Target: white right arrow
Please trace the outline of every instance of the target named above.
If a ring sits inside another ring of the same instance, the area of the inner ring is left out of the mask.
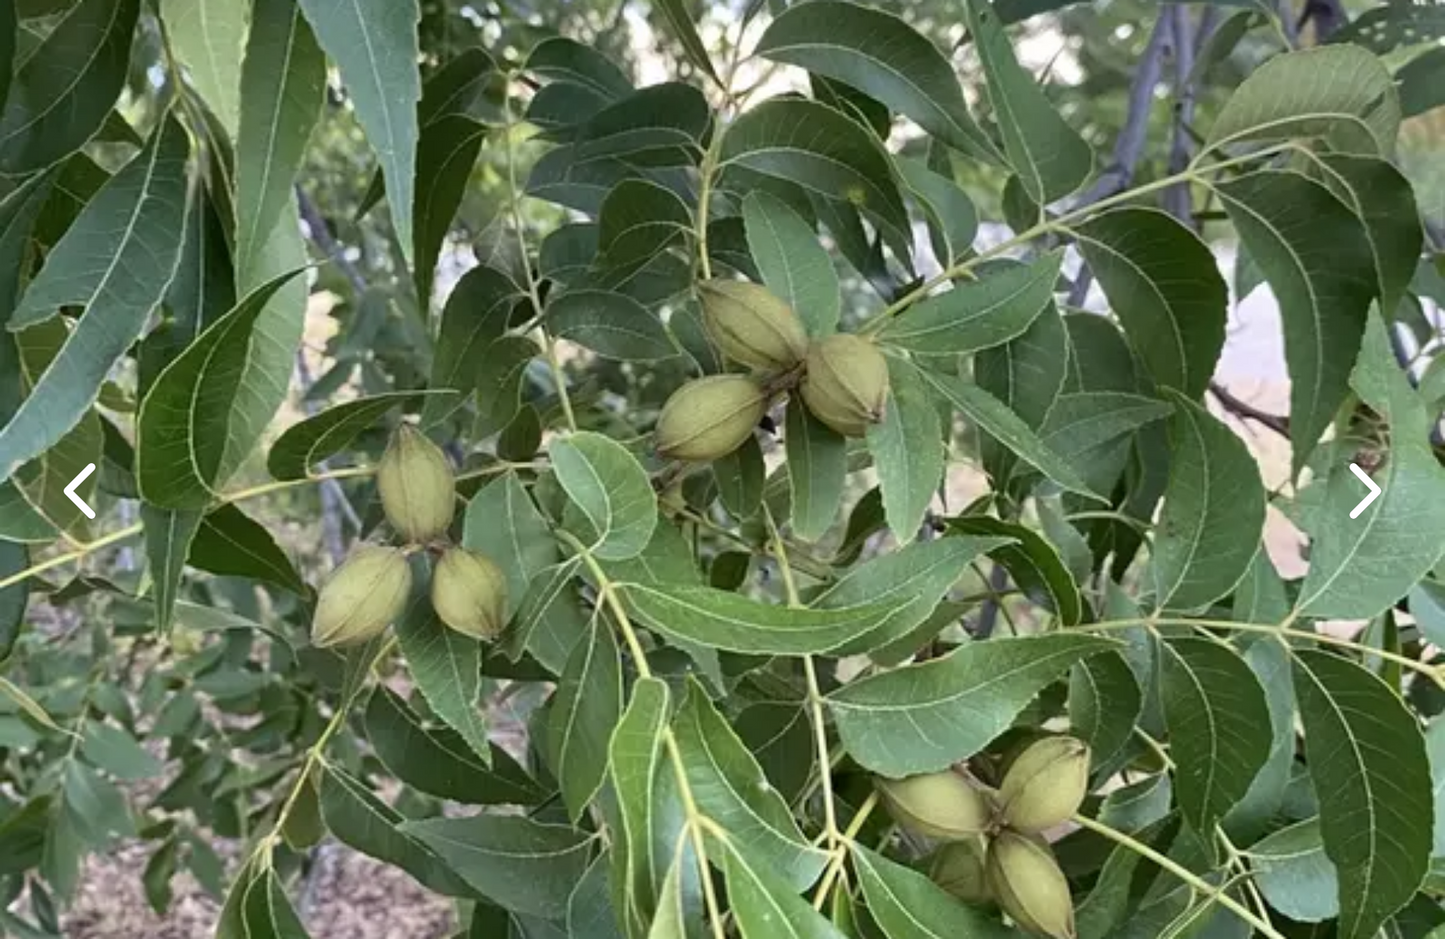
[[[1381,493],[1381,489],[1357,464],[1350,463],[1349,468],[1371,492],[1350,512],[1350,518],[1355,520]]]

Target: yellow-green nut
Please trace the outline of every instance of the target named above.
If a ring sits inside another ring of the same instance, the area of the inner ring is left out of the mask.
[[[330,576],[320,591],[311,629],[312,644],[318,647],[359,643],[374,637],[400,616],[405,608],[412,586],[412,575],[406,558],[400,550],[390,547],[367,545],[355,550]]]
[[[1023,750],[1009,767],[1000,786],[999,795],[1003,823],[1021,832],[1040,832],[1063,823],[1074,815],[1089,790],[1090,748],[1080,740],[1066,736],[1049,736],[1036,741]]]
[[[815,418],[846,437],[862,437],[869,426],[882,421],[889,387],[887,360],[872,342],[851,334],[834,334],[812,344],[806,356],[806,370],[799,389],[804,403]]]
[[[987,884],[998,905],[1023,929],[1053,939],[1072,939],[1076,936],[1074,910],[1067,880],[1046,843],[1032,836],[1004,829],[989,845],[985,867]]]
[[[688,382],[674,392],[665,404],[657,421],[655,437],[657,451],[662,457],[687,461],[708,462],[726,455],[744,444],[766,412],[767,400],[760,386],[750,377],[726,374],[705,377]]]
[[[480,639],[491,640],[501,632],[506,622],[507,584],[505,575],[499,566],[484,554],[453,546],[446,550],[437,563],[432,576],[431,595],[434,611],[444,624],[456,631]]]
[[[697,288],[701,300],[704,322],[710,336],[726,358],[756,370],[778,372],[789,370],[801,362],[807,353],[808,341],[802,322],[787,303],[760,285],[736,280],[715,279],[701,282]]]
[[[378,466],[377,485],[384,512],[392,527],[409,543],[425,543],[444,533],[452,521],[455,502],[455,475],[444,453],[419,430],[407,423],[397,428]]]
[[[929,869],[930,879],[946,891],[966,903],[980,905],[992,902],[992,895],[987,883],[985,869],[987,848],[983,837],[973,837],[963,840],[944,844],[934,853]]]
[[[908,777],[900,780],[878,779],[877,786],[895,821],[913,833],[944,841],[966,840],[987,831],[993,823],[994,807],[991,796],[973,785],[956,773],[946,771]]]

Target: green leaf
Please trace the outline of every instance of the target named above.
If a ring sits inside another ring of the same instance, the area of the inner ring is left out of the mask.
[[[1295,766],[1296,745],[1294,696],[1290,668],[1290,653],[1281,643],[1256,640],[1245,650],[1244,657],[1265,693],[1269,709],[1272,740],[1269,757],[1256,775],[1244,797],[1237,802],[1224,821],[1226,831],[1236,843],[1249,843],[1274,823],[1282,809]]]
[[[164,772],[164,764],[141,746],[131,734],[113,725],[91,721],[85,725],[80,751],[86,760],[120,780],[135,781],[153,778]]]
[[[983,432],[989,434],[1012,452],[1064,488],[1100,501],[1106,501],[1093,492],[1068,462],[1044,444],[1022,418],[999,400],[973,383],[951,376],[924,371],[922,375],[951,404],[960,411]]]
[[[948,522],[951,531],[971,535],[1007,538],[1010,542],[989,550],[991,559],[1005,568],[1023,593],[1033,602],[1051,610],[1063,626],[1074,626],[1083,620],[1084,605],[1073,577],[1056,548],[1037,531],[1022,524],[977,515],[951,518]]]
[[[510,804],[533,805],[543,800],[547,794],[505,751],[493,744],[490,748],[490,760],[476,755],[460,735],[448,727],[425,727],[400,698],[383,686],[372,691],[364,716],[366,735],[384,766],[401,781],[425,793],[466,804]]]
[[[145,397],[138,416],[135,474],[144,500],[167,508],[196,509],[212,503],[226,479],[221,475],[227,443],[233,438],[232,422],[264,424],[270,416],[247,411],[242,390],[247,360],[255,340],[253,332],[269,301],[301,271],[291,271],[250,292],[235,308],[211,326],[160,374]]]
[[[396,627],[400,647],[409,664],[413,680],[437,716],[455,730],[476,755],[485,761],[489,759],[491,751],[487,736],[486,714],[480,705],[482,646],[478,640],[463,635],[445,626],[432,610],[429,600],[423,594],[414,597],[410,608]],[[424,585],[429,583],[430,577],[415,577],[417,566],[413,565],[414,579]]]
[[[1338,879],[1334,867],[1325,855],[1318,818],[1311,818],[1279,830],[1255,843],[1249,850],[1255,882],[1269,905],[1295,922],[1317,923],[1339,916]]]
[[[269,866],[249,863],[243,867],[233,883],[219,918],[215,939],[309,939],[309,935],[286,895],[274,870]]]
[[[782,878],[793,890],[803,890],[816,879],[827,859],[826,853],[810,845],[798,828],[786,801],[772,788],[755,759],[711,703],[701,685],[694,679],[689,679],[686,697],[673,722],[673,732],[680,759],[699,810],[729,833],[728,844],[756,859],[771,875]]]
[[[731,592],[708,587],[669,584],[647,585],[628,583],[624,591],[631,607],[651,629],[672,637],[723,650],[747,654],[776,655],[799,655],[818,654],[837,649],[886,623],[895,611],[895,604],[873,603],[828,610],[771,605]]]
[[[955,148],[993,162],[1000,160],[996,149],[969,114],[954,68],[933,43],[892,13],[841,0],[814,0],[815,5],[791,7],[775,18],[757,45],[756,54],[791,64],[850,85],[916,121],[926,132]]]
[[[763,455],[755,435],[750,435],[737,449],[712,462],[713,475],[717,485],[719,498],[727,511],[736,519],[745,519],[755,515],[762,503],[766,471]]]
[[[1305,735],[1305,750],[1311,778],[1320,797],[1320,826],[1327,855],[1338,871],[1340,914],[1336,925],[1342,939],[1365,939],[1374,935],[1385,920],[1412,897],[1425,875],[1431,851],[1432,806],[1430,774],[1425,747],[1416,718],[1388,686],[1364,668],[1329,653],[1299,649],[1295,653],[1294,684]]]
[[[705,133],[711,122],[711,110],[703,93],[691,85],[678,82],[665,82],[632,92],[589,119],[577,132],[574,155],[583,162],[596,163],[610,157],[618,159],[623,167],[661,167],[690,165],[697,162]]]
[[[896,158],[895,164],[899,174],[914,198],[923,210],[929,225],[931,242],[936,260],[943,266],[958,262],[971,251],[978,227],[977,211],[972,201],[953,180],[916,161]],[[939,150],[945,161],[945,169],[951,173],[946,154]]]
[[[1014,264],[976,281],[957,283],[949,291],[926,298],[890,320],[879,335],[880,341],[923,355],[944,355],[965,354],[1000,345],[1022,335],[1051,302],[1064,253],[1056,251],[1045,254],[1026,264]]]
[[[1171,458],[1163,509],[1156,527],[1151,569],[1159,609],[1197,610],[1230,593],[1244,576],[1260,546],[1265,517],[1266,498],[1257,463],[1242,440],[1231,429],[1182,394],[1173,393],[1175,411],[1169,422]]]
[[[235,504],[225,504],[207,514],[191,543],[187,564],[210,573],[251,578],[273,584],[304,597],[310,593],[310,589],[267,529],[246,515]]]
[[[293,202],[290,190],[320,111],[327,81],[327,62],[295,0],[252,0],[250,34],[246,41],[246,57],[241,65],[240,116],[236,138],[236,266],[242,281],[255,282],[264,240],[289,217],[286,208]]]
[[[267,467],[272,476],[279,480],[302,479],[309,475],[312,467],[347,448],[357,436],[373,426],[386,414],[398,406],[427,392],[391,392],[360,398],[334,406],[287,428],[271,447],[267,459]]]
[[[1445,474],[1432,453],[1429,436],[1431,423],[1422,401],[1395,360],[1385,321],[1372,313],[1351,382],[1358,396],[1390,426],[1390,453],[1378,483],[1383,493],[1355,520],[1348,513],[1364,496],[1364,489],[1343,459],[1330,466],[1323,499],[1311,531],[1311,562],[1296,607],[1300,615],[1321,618],[1372,618],[1406,594],[1434,565],[1444,549],[1438,535],[1445,523],[1445,505],[1439,497]]]
[[[19,175],[52,166],[88,142],[105,123],[127,79],[132,38],[140,6],[139,0],[82,0],[74,5],[15,71],[0,117],[0,174]],[[172,205],[183,205],[183,196]]]
[[[578,290],[565,293],[549,302],[546,311],[548,325],[557,336],[569,339],[605,357],[627,361],[656,361],[677,356],[677,350],[658,318],[637,301],[623,294],[600,290]]]
[[[1399,68],[1395,75],[1401,101],[1402,117],[1411,118],[1445,105],[1445,56],[1445,51],[1438,47],[1420,54]]]
[[[1387,160],[1343,154],[1311,155],[1319,180],[1356,214],[1363,223],[1374,264],[1381,310],[1395,311],[1413,277],[1422,246],[1423,230],[1419,222],[1419,209],[1409,180]]]
[[[561,783],[563,800],[574,822],[583,816],[607,775],[609,742],[620,717],[623,704],[622,669],[619,651],[608,620],[596,617],[586,637],[574,648],[557,688],[548,717],[548,746],[555,773]]]
[[[929,506],[943,481],[947,457],[942,438],[942,426],[936,401],[916,367],[900,358],[888,357],[890,388],[882,422],[867,428],[866,439],[878,478],[889,526],[898,542],[906,544],[916,537]]]
[[[846,939],[836,928],[797,893],[797,887],[764,866],[756,863],[730,842],[724,845],[723,868],[728,890],[728,902],[742,939]]]
[[[656,521],[656,500],[646,473],[634,457],[621,445],[597,433],[580,432],[552,443],[549,452],[556,478],[574,503],[589,518],[597,537],[590,550],[599,558],[606,560],[624,560],[641,552],[650,540]]]
[[[1239,86],[1220,112],[1206,139],[1206,148],[1212,149],[1238,142],[1284,140],[1294,138],[1326,136],[1335,148],[1358,154],[1389,156],[1393,151],[1401,119],[1398,97],[1388,70],[1378,57],[1354,45],[1329,45],[1277,55],[1258,68]]]
[[[624,179],[611,189],[603,200],[598,216],[596,268],[603,281],[610,286],[623,284],[667,247],[683,238],[693,228],[691,211],[672,190],[646,179]]]
[[[421,96],[417,27],[420,11],[418,4],[388,0],[352,0],[351,4],[332,0],[297,0],[322,47],[337,64],[359,121],[380,163],[385,178],[393,225],[407,264],[413,263],[413,235],[414,189],[418,132],[417,105]]]
[[[980,351],[974,358],[974,377],[977,384],[1012,410],[1031,428],[1037,430],[1043,423],[1064,385],[1071,354],[1069,334],[1055,304],[1047,304],[1024,333],[1003,345]],[[1014,455],[997,441],[985,434],[980,446],[983,463],[990,476],[1000,485],[1006,482],[1015,463]]]
[[[785,201],[759,188],[749,193],[743,201],[742,208],[749,249],[768,289],[786,302],[801,319],[810,337],[822,337],[836,331],[840,310],[840,288],[834,263],[820,243],[813,228]]]
[[[184,567],[194,539],[204,517],[200,511],[163,509],[144,503],[139,509],[144,528],[148,569],[154,584],[156,631],[164,635],[169,631]]]
[[[593,47],[563,36],[555,36],[543,40],[534,47],[527,57],[526,69],[536,75],[554,81],[566,81],[590,88],[610,101],[627,96],[633,91],[632,83],[621,69],[604,54]]]
[[[682,0],[659,0],[659,8],[682,46],[687,58],[705,74],[720,83],[717,73],[700,38],[689,14]]]
[[[1073,666],[1070,675],[1068,702],[1068,713],[1072,732],[1087,742],[1092,749],[1094,766],[1108,765],[1131,740],[1143,706],[1143,696],[1135,676],[1123,656],[1116,653],[1108,653],[1091,657]]]
[[[103,433],[100,419],[94,411],[87,411],[74,427],[44,452],[17,470],[11,484],[22,502],[28,504],[26,515],[38,516],[39,526],[22,523],[22,527],[35,527],[52,537],[57,529],[74,539],[90,540],[90,520],[65,493],[65,488],[87,465],[102,463]],[[35,384],[66,342],[69,334],[63,319],[53,318],[14,334],[14,343],[4,342],[9,350],[0,352],[0,366],[13,364],[4,360],[16,357],[14,373],[20,393]],[[100,472],[90,476],[74,491],[92,505]]]
[[[1169,735],[1170,753],[1176,765],[1174,787],[1182,815],[1194,831],[1205,836],[1244,795],[1269,754],[1272,742],[1266,697],[1253,671],[1236,652],[1212,640],[1181,638],[1159,644],[1161,698]]]
[[[796,405],[786,408],[785,427],[786,464],[791,494],[791,524],[796,536],[806,541],[817,541],[832,527],[843,498],[847,472],[847,440],[813,417],[806,407]]]
[[[173,120],[166,120],[145,148],[101,188],[48,255],[40,273],[32,280],[9,324],[12,330],[51,318],[65,305],[85,308],[67,340],[0,434],[0,483],[17,468],[52,445],[80,420],[95,399],[111,369],[138,336],[164,294],[178,259],[185,224],[188,146],[184,130]]]
[[[520,914],[558,920],[565,914],[569,895],[586,870],[594,837],[569,827],[545,824],[518,816],[477,815],[463,818],[438,818],[404,823],[399,830],[429,846],[471,887],[507,909]]]
[[[27,260],[31,247],[32,235],[42,211],[51,195],[58,173],[38,173],[11,189],[0,201],[0,266],[0,312],[0,325],[8,320],[19,298],[21,285],[28,270]],[[9,73],[0,68],[1,82],[8,78]]]
[[[963,645],[947,656],[853,681],[827,696],[844,748],[866,769],[894,778],[941,770],[976,753],[1005,730],[1037,693],[1083,658],[1117,647],[1111,640],[1081,635],[1058,633],[1036,637],[997,639]]]
[[[879,139],[853,119],[818,102],[793,98],[772,98],[744,113],[730,126],[722,146],[721,167],[738,166],[795,183],[826,198],[844,200],[872,216],[883,227],[911,243],[907,214],[893,177],[891,160]]]
[[[567,935],[572,936],[586,936],[598,939],[627,939],[621,929],[618,911],[614,910],[614,900],[609,883],[609,867],[612,860],[608,852],[603,852],[596,858],[570,894],[566,916]]]
[[[856,843],[849,847],[869,913],[889,939],[957,939],[962,936],[974,939],[1003,939],[1014,933],[976,908],[961,903],[922,874],[892,861]]]
[[[471,550],[485,554],[501,567],[507,578],[509,616],[519,608],[533,578],[557,560],[556,542],[544,518],[535,506],[515,472],[508,472],[493,480],[472,497],[465,512],[462,545]]]
[[[622,823],[614,850],[620,852],[622,871],[622,914],[629,926],[629,933],[642,933],[657,911],[671,857],[661,849],[669,836],[675,841],[679,834],[672,831],[662,807],[657,804],[658,773],[671,770],[664,765],[663,740],[669,717],[669,690],[666,682],[649,676],[639,678],[633,687],[631,699],[608,743],[608,765]]]
[[[24,622],[29,597],[30,587],[26,580],[22,580],[0,588],[0,659],[8,659]],[[0,541],[0,580],[6,580],[29,568],[29,553],[25,546],[11,541]]]
[[[521,408],[521,391],[527,367],[540,351],[532,339],[514,335],[503,335],[484,347],[479,355],[472,360],[471,367],[476,370],[476,398],[478,413],[472,428],[473,436],[479,439],[490,436],[506,428]]]
[[[574,557],[561,563],[545,567],[532,576],[521,599],[510,630],[504,635],[502,649],[513,660],[519,659],[524,651],[529,652],[552,675],[562,674],[572,650],[588,628],[590,617],[583,609],[573,582],[582,563],[580,558]]]
[[[1213,254],[1193,231],[1162,211],[1150,208],[1127,207],[1101,213],[1075,229],[1081,253],[1096,276],[1133,347],[1156,382],[1179,390],[1194,400],[1202,397],[1224,345],[1229,295]]]
[[[327,828],[342,842],[363,853],[403,870],[428,889],[444,895],[470,899],[474,893],[423,842],[404,830],[405,817],[380,799],[359,780],[337,767],[328,765],[321,771],[320,804]]]
[[[1370,244],[1360,220],[1325,187],[1295,172],[1269,170],[1252,173],[1216,187],[1246,249],[1264,273],[1279,301],[1284,328],[1285,350],[1291,381],[1290,431],[1294,446],[1293,468],[1297,474],[1343,400],[1351,366],[1375,291],[1376,276],[1371,255],[1362,247]]]
[[[434,120],[422,129],[417,151],[416,174],[420,183],[414,208],[412,256],[414,260],[413,281],[418,302],[426,308],[431,302],[433,276],[450,227],[464,196],[487,133],[486,126],[468,116],[450,115]]]
[[[246,4],[207,4],[181,0],[161,0],[160,12],[172,50],[186,69],[189,80],[229,134],[235,135],[239,122],[242,51],[246,41],[249,13]]]
[[[823,610],[840,610],[868,606],[888,606],[889,612],[876,627],[832,652],[839,656],[862,654],[881,648],[905,636],[929,618],[942,599],[978,554],[1007,543],[1009,538],[961,536],[909,544],[894,552],[880,555],[850,570],[812,602],[813,607]]]
[[[423,427],[434,427],[461,405],[466,397],[477,388],[481,375],[477,362],[478,355],[505,333],[515,301],[521,296],[519,289],[505,273],[486,265],[480,265],[467,271],[454,286],[444,305],[429,384],[433,390],[452,389],[455,393],[429,398],[424,406],[421,422]]]
[[[1024,190],[1036,204],[1045,205],[1075,191],[1093,173],[1094,153],[1080,135],[1057,113],[1036,78],[1019,65],[1007,35],[991,4],[983,0],[967,0],[965,7],[966,21],[984,71],[989,100],[1001,133],[1008,161],[1017,173]]]

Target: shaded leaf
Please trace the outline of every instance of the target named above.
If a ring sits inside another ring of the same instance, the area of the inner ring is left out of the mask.
[[[478,640],[461,634],[445,626],[432,610],[429,600],[421,595],[413,596],[411,607],[395,627],[400,647],[408,662],[413,680],[437,716],[455,730],[476,755],[484,761],[489,760],[491,751],[487,736],[486,714],[480,705],[482,646]],[[430,577],[417,577],[414,564],[414,579],[422,585],[429,583]]]
[[[605,357],[629,361],[654,361],[674,357],[678,352],[658,318],[637,301],[623,294],[600,290],[578,290],[565,293],[550,302],[546,311],[547,323],[556,335],[574,341]]]
[[[1093,172],[1094,154],[1088,144],[1056,111],[1036,79],[1019,65],[1007,35],[988,0],[969,0],[965,5],[966,21],[985,74],[989,100],[1003,138],[1005,154],[1029,197],[1043,206],[1075,191]]]
[[[1212,253],[1194,232],[1164,212],[1149,208],[1127,207],[1101,213],[1075,229],[1082,254],[1099,282],[1133,347],[1157,383],[1177,389],[1196,401],[1204,394],[1224,344],[1229,294]]]
[[[1018,523],[1004,521],[986,516],[960,516],[948,520],[949,530],[963,534],[1007,538],[1010,542],[991,549],[989,553],[992,560],[1006,569],[1014,581],[1030,600],[1051,610],[1065,626],[1077,625],[1084,616],[1084,605],[1073,577],[1056,548],[1035,530]]]
[[[806,541],[816,541],[828,531],[836,517],[843,496],[847,473],[847,440],[818,420],[798,401],[786,409],[785,428],[786,465],[791,495],[791,522],[795,535]]]
[[[1169,732],[1170,753],[1176,765],[1174,785],[1181,813],[1194,831],[1205,836],[1244,795],[1270,752],[1272,738],[1265,695],[1254,673],[1237,653],[1209,639],[1181,638],[1159,643],[1162,705]]]
[[[899,542],[905,544],[916,537],[928,508],[944,478],[947,457],[942,439],[942,427],[937,402],[915,366],[901,359],[890,357],[888,363],[890,386],[883,421],[868,427],[866,437],[869,451],[873,458],[889,526]]]
[[[1426,872],[1431,851],[1433,809],[1429,768],[1424,742],[1414,716],[1380,679],[1354,663],[1325,652],[1297,650],[1294,655],[1294,685],[1305,733],[1305,748],[1311,778],[1320,797],[1320,827],[1327,855],[1338,871],[1340,915],[1336,924],[1342,939],[1367,939],[1414,894]]]
[[[89,410],[110,370],[137,337],[164,294],[179,257],[186,205],[188,143],[185,133],[174,120],[165,121],[145,148],[101,188],[48,256],[39,274],[32,280],[10,322],[12,329],[49,319],[65,306],[85,307],[70,336],[0,434],[0,481],[61,438]],[[97,267],[96,258],[110,259]]]
[[[358,119],[380,163],[399,244],[407,263],[413,263],[413,221],[418,129],[417,106],[422,92],[417,64],[419,7],[411,3],[396,3],[389,0],[298,0],[321,46],[338,65]]]
[[[265,527],[253,520],[233,504],[225,504],[208,513],[203,520],[192,541],[187,561],[189,565],[214,574],[229,575],[251,578],[274,584],[301,596],[309,595],[310,590],[285,553]]]
[[[587,635],[574,648],[557,688],[548,717],[548,745],[555,773],[561,783],[563,800],[575,822],[581,818],[606,777],[608,766],[608,745],[620,718],[623,704],[622,669],[620,654],[609,623],[602,618],[595,618]]]
[[[1202,608],[1231,592],[1245,574],[1259,549],[1264,526],[1266,497],[1257,464],[1243,441],[1227,426],[1181,394],[1171,394],[1176,408],[1169,422],[1171,458],[1168,483],[1154,541],[1152,568],[1157,607],[1187,610]]]
[[[366,397],[342,403],[292,425],[273,444],[268,454],[267,467],[272,476],[279,480],[306,478],[312,467],[346,448],[360,434],[375,425],[378,420],[397,406],[417,397],[416,392],[392,392]]]
[[[144,529],[148,570],[154,583],[154,591],[157,632],[164,634],[169,631],[185,563],[189,555],[193,540],[203,520],[201,511],[164,509],[142,503],[140,514]]]
[[[429,846],[471,887],[507,909],[517,913],[551,919],[563,917],[573,885],[585,874],[593,838],[570,827],[545,824],[518,816],[479,815],[461,818],[439,818],[407,822],[399,830]]]
[[[669,771],[663,760],[663,739],[669,720],[669,688],[661,679],[641,676],[633,686],[631,700],[613,732],[608,747],[608,765],[622,823],[617,850],[622,853],[623,913],[632,930],[640,932],[654,918],[672,857],[660,851],[668,836],[677,839],[657,801],[657,774]]]
[[[1012,931],[973,907],[961,903],[922,874],[892,861],[858,844],[852,844],[850,850],[869,913],[889,939],[954,939],[965,936],[980,939],[999,939],[1012,935]]]

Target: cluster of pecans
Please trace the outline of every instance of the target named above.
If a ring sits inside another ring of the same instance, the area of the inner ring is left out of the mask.
[[[889,382],[886,359],[873,343],[858,335],[841,333],[810,341],[799,317],[787,303],[758,284],[715,278],[698,284],[706,331],[727,360],[750,369],[750,374],[730,373],[709,376],[687,382],[670,397],[660,413],[655,434],[658,453],[667,458],[704,463],[730,454],[746,441],[778,395],[796,390],[812,416],[845,437],[860,437],[883,417]]]
[[[413,577],[408,555],[430,547],[440,554],[431,576],[430,593],[433,610],[446,627],[476,638],[492,640],[506,624],[507,588],[504,572],[487,556],[450,543],[446,537],[454,515],[456,496],[455,475],[444,453],[419,430],[404,423],[394,433],[377,469],[377,487],[386,519],[403,545],[362,544],[335,570],[320,591],[311,629],[312,643],[319,647],[357,643],[372,639],[403,614],[412,592]]]
[[[1009,764],[997,791],[976,784],[952,770],[895,780],[879,779],[878,788],[895,821],[910,832],[942,842],[929,867],[931,879],[970,905],[995,903],[1021,928],[1052,939],[1073,939],[1076,935],[1073,907],[1068,883],[1042,833],[1071,819],[1088,792],[1090,749],[1082,742],[1069,736],[1049,736],[1031,743]]]

